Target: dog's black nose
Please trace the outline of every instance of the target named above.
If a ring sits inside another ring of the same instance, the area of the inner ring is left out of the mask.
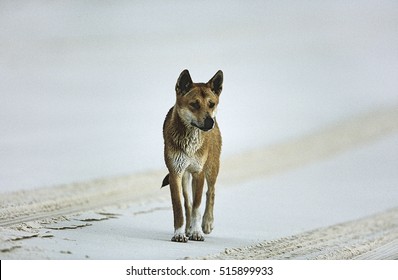
[[[209,130],[213,128],[214,124],[214,120],[210,117],[206,117],[205,121],[204,122],[204,128],[207,130]]]

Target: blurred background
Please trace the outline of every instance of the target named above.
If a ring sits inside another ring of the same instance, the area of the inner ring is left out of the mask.
[[[398,103],[398,1],[105,1],[1,1],[0,3],[0,192],[4,192],[69,183],[164,168],[162,126],[166,113],[175,101],[174,85],[180,72],[187,67],[195,82],[207,82],[220,68],[224,73],[224,86],[218,111],[218,120],[224,140],[223,157],[258,147],[265,146],[299,136],[363,112]]]

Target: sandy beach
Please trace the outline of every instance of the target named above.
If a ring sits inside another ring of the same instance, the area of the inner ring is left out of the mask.
[[[0,259],[12,260],[31,259],[123,260],[228,259],[397,259],[398,155],[398,38],[396,34],[398,19],[398,1],[334,1],[326,2],[268,1],[250,2],[234,1],[166,2],[157,0],[146,3],[126,1],[93,4],[79,1],[0,1],[0,239]],[[169,189],[159,187],[167,172],[163,158],[162,126],[166,113],[175,101],[174,86],[179,73],[188,68],[195,82],[204,82],[220,68],[224,73],[224,87],[218,108],[217,119],[223,138],[221,169],[217,185],[215,209],[215,229],[204,242],[170,243],[173,230]]]
[[[371,256],[383,259],[396,259],[397,247],[396,242],[398,230],[397,217],[398,213],[396,185],[392,183],[398,180],[395,168],[398,163],[398,109],[393,107],[359,116],[292,141],[226,159],[217,192],[216,227],[204,242],[174,243],[170,241],[172,218],[169,194],[167,190],[159,188],[160,171],[149,174],[142,174],[78,184],[11,193],[1,196],[0,218],[2,247],[1,252],[3,259],[268,259],[350,259]],[[238,161],[244,168],[234,168]],[[378,250],[377,256],[371,253]]]

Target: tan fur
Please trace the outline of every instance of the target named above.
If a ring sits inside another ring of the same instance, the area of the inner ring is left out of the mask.
[[[174,218],[174,235],[171,241],[182,242],[187,242],[188,238],[192,240],[204,241],[204,233],[209,234],[213,228],[213,212],[216,180],[219,170],[221,147],[221,135],[215,117],[220,94],[222,89],[223,75],[222,71],[218,71],[207,83],[193,83],[188,70],[184,70],[178,78],[176,86],[176,103],[168,112],[163,126],[164,148],[164,157],[169,173],[163,181],[162,186],[170,184],[170,188]],[[201,202],[205,179],[208,186],[205,211],[203,221],[199,209]],[[189,183],[192,176],[192,200],[191,202]],[[182,203],[182,195],[184,199],[185,217],[185,224]]]

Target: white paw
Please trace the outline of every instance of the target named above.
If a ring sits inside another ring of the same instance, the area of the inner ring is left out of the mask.
[[[194,231],[190,234],[189,239],[189,240],[198,241],[203,241],[205,240],[203,232],[201,230],[197,231],[199,230],[195,231]]]
[[[173,236],[171,240],[171,241],[176,242],[180,242],[185,243],[189,240],[188,239],[185,234],[177,234]]]
[[[181,228],[176,229],[174,235],[171,240],[171,241],[176,242],[182,242],[184,243],[188,241],[188,239],[183,229],[185,227],[181,227]]]
[[[199,241],[204,241],[204,234],[201,227],[201,216],[199,211],[197,210],[195,211],[193,211],[193,215],[191,223],[191,226],[189,230],[189,238],[190,240]]]

